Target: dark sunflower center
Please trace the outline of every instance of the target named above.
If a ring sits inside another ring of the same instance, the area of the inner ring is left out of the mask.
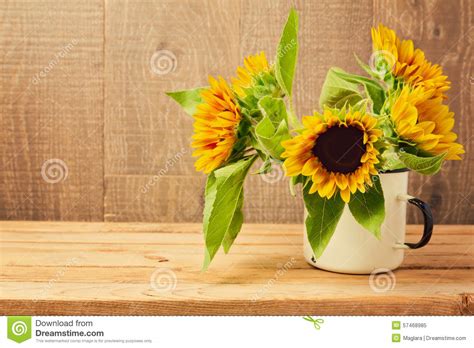
[[[360,160],[366,149],[363,143],[363,132],[357,128],[353,127],[341,127],[333,126],[318,137],[312,151],[328,171],[347,174],[346,173],[354,172],[360,165]]]

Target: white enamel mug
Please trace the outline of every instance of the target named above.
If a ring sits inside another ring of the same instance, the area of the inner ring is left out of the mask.
[[[384,272],[395,269],[402,264],[404,256],[404,249],[417,249],[427,244],[431,237],[433,226],[433,221],[430,207],[422,201],[407,194],[408,174],[407,170],[379,174],[385,200],[385,219],[382,225],[380,240],[360,225],[353,217],[347,205],[344,210],[336,229],[327,247],[317,260],[314,255],[305,230],[304,245],[304,254],[306,261],[315,267],[329,271],[354,274],[369,274],[373,272]],[[417,243],[405,243],[406,219],[406,208],[407,202],[416,206],[423,212],[424,220],[424,231],[421,240]],[[305,210],[305,220],[307,214]]]

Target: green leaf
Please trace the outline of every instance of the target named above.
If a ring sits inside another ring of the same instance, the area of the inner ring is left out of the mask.
[[[428,175],[432,175],[437,173],[441,168],[441,166],[446,155],[446,153],[443,153],[436,156],[428,157],[423,157],[412,154],[405,151],[399,151],[398,155],[400,159],[405,165],[406,167],[415,171],[422,174]]]
[[[217,193],[216,177],[213,171],[208,175],[205,190],[205,204],[203,212],[203,227],[204,237],[206,240],[206,235],[210,218],[214,205]]]
[[[204,88],[197,88],[195,89],[186,90],[171,92],[166,92],[166,94],[176,101],[180,105],[181,105],[184,110],[188,115],[193,116],[196,110],[197,105],[203,102],[202,98],[200,94]]]
[[[385,100],[385,92],[382,86],[377,82],[373,80],[366,77],[354,74],[350,74],[343,71],[342,69],[334,68],[336,72],[339,76],[347,81],[354,83],[357,83],[363,86],[367,95],[371,99],[373,106],[373,111],[378,114]]]
[[[309,194],[309,189],[311,185],[307,185],[303,191],[303,196],[307,213],[307,217],[305,223],[309,241],[316,258],[320,257],[323,253],[329,242],[333,234],[344,209],[345,204],[338,194],[335,195],[330,199],[320,197],[318,193]]]
[[[267,96],[259,100],[258,104],[263,116],[262,120],[255,126],[255,134],[262,150],[274,158],[279,159],[281,154],[284,150],[281,144],[282,141],[290,138],[290,136],[287,121],[288,118],[285,104],[283,100],[284,99]]]
[[[243,186],[244,180],[251,166],[257,157],[252,156],[218,169],[211,173],[208,178],[205,193],[205,203],[203,220],[205,245],[206,249],[203,270],[206,270],[222,244],[227,253],[240,230],[242,225],[243,217],[241,209],[243,202]]]
[[[392,146],[388,147],[384,147],[380,149],[379,150],[381,154],[380,157],[381,160],[379,165],[382,172],[383,171],[390,171],[407,168],[406,167],[406,165],[402,162],[401,161],[398,155],[398,150],[396,149]]]
[[[346,80],[338,74],[336,68],[331,68],[328,72],[325,80],[323,84],[319,100],[320,107],[322,108],[326,107],[341,108],[346,105],[354,105],[363,99],[360,87],[358,83],[354,83]]]
[[[275,129],[274,127],[266,117],[256,126],[255,130],[260,146],[265,153],[276,159],[279,159],[281,154],[285,150],[280,143],[284,140],[289,139],[289,134],[288,127],[284,121],[281,122],[279,126]]]
[[[369,83],[364,83],[364,86],[366,93],[370,98],[372,102],[372,111],[377,114],[380,114],[380,112],[384,104],[385,100],[385,93],[383,89],[379,86],[374,86],[373,84]]]
[[[243,204],[243,189],[242,189],[239,196],[237,200],[236,209],[228,230],[225,235],[222,243],[224,251],[227,255],[233,243],[241,229],[243,222],[243,214],[242,210]]]
[[[278,46],[275,67],[275,75],[280,86],[287,95],[291,96],[292,90],[293,79],[295,71],[298,52],[298,17],[295,9],[291,9]]]
[[[320,106],[323,107],[325,105],[331,107],[342,108],[345,104],[354,105],[363,99],[361,88],[363,88],[367,97],[369,97],[372,103],[372,111],[379,114],[385,100],[385,91],[377,82],[368,78],[354,74],[350,74],[338,68],[331,68],[328,72],[320,96]]]
[[[373,179],[373,186],[367,188],[365,193],[358,191],[351,196],[351,200],[349,203],[349,208],[356,221],[362,226],[373,234],[376,238],[380,239],[381,235],[381,225],[385,218],[385,210],[383,190],[382,189],[379,176],[375,176]]]
[[[258,101],[258,106],[263,116],[271,120],[271,121],[276,128],[282,121],[287,121],[287,112],[286,107],[284,101],[280,98],[276,98],[269,96],[265,96]]]

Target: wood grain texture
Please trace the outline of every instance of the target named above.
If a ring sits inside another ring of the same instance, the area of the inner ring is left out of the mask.
[[[201,226],[197,224],[15,222],[4,222],[0,227],[0,315],[200,315],[304,315],[312,313],[328,315],[473,315],[474,280],[472,269],[474,265],[473,226],[438,226],[429,245],[423,249],[408,251],[402,267],[394,272],[390,281],[394,284],[393,289],[377,293],[368,276],[343,275],[314,269],[305,262],[302,256],[303,225],[246,225],[228,256],[219,253],[208,272],[200,272],[203,253]],[[408,239],[417,239],[422,226],[408,226]]]
[[[473,163],[472,109],[473,101],[472,45],[474,9],[471,0],[441,1],[338,0],[304,1],[280,0],[186,0],[60,1],[21,0],[1,2],[0,7],[0,66],[2,87],[0,98],[0,220],[46,220],[199,222],[201,218],[204,175],[195,172],[189,146],[193,121],[163,92],[206,85],[208,75],[231,77],[245,56],[264,50],[270,59],[274,57],[281,30],[290,7],[295,5],[300,17],[300,49],[294,89],[296,111],[300,116],[310,114],[317,108],[322,83],[329,68],[335,65],[349,71],[360,72],[352,53],[367,61],[370,54],[370,26],[382,22],[394,28],[403,37],[412,38],[431,60],[442,65],[452,81],[448,102],[457,116],[456,129],[467,153],[463,161],[446,163],[441,173],[433,177],[411,174],[410,192],[432,204],[437,223],[474,223],[472,211]],[[291,196],[280,170],[266,176],[250,176],[245,186],[246,202],[244,208],[246,221],[264,223],[302,223],[302,200]],[[55,158],[63,160],[69,170],[67,179],[56,184],[49,184],[42,179],[41,167],[46,160]],[[54,57],[74,40],[78,40],[63,58]],[[409,209],[409,222],[422,222],[414,209]],[[48,72],[42,77],[34,79],[46,68]]]
[[[103,11],[102,0],[77,2],[71,1],[0,1],[0,77],[1,81],[0,98],[0,219],[55,220],[103,220]],[[58,159],[62,161],[49,164],[51,159]]]

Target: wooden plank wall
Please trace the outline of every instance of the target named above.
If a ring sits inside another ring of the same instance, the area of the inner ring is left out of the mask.
[[[198,222],[202,216],[204,175],[194,172],[189,142],[192,130],[192,120],[164,95],[165,91],[205,85],[208,74],[229,77],[245,56],[263,50],[273,58],[280,33],[292,1],[282,0],[216,0],[76,1],[2,0],[0,4],[0,106],[0,219],[33,220]],[[300,51],[295,90],[296,106],[299,115],[310,114],[317,105],[321,85],[328,68],[335,65],[359,73],[352,52],[366,60],[370,54],[370,27],[381,22],[412,38],[434,62],[442,64],[453,83],[449,103],[457,115],[457,131],[468,152],[463,162],[449,162],[441,174],[431,178],[411,175],[410,191],[431,203],[439,223],[474,223],[472,208],[472,186],[473,156],[468,156],[472,143],[473,74],[472,69],[473,5],[470,0],[444,1],[377,1],[326,0],[295,2],[300,15]],[[287,223],[302,222],[302,203],[288,194],[287,181],[277,172],[266,177],[252,176],[246,185],[246,218],[248,222]],[[421,222],[415,211],[410,210],[409,222]]]
[[[0,219],[29,220],[103,220],[103,206],[104,187],[103,170],[103,73],[104,55],[103,17],[104,9],[102,1],[0,1],[0,159]]]

